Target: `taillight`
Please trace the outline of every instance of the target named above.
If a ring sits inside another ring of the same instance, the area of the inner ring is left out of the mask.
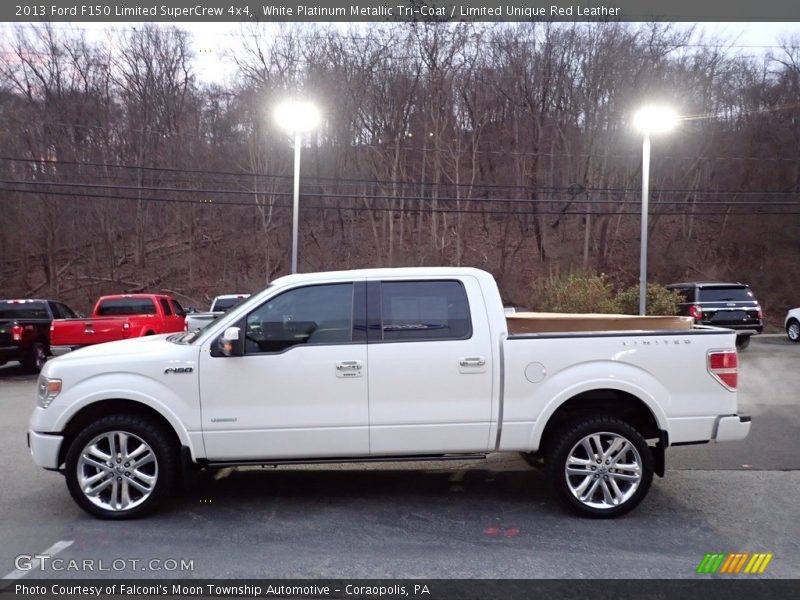
[[[691,305],[688,310],[690,315],[697,321],[701,321],[703,318],[703,312],[699,307],[695,305]]]
[[[16,324],[11,327],[12,340],[17,342],[22,341],[24,329],[22,325]]]
[[[122,328],[123,338],[128,338],[130,334],[130,324],[129,322],[125,322],[122,324]]]
[[[730,391],[736,391],[738,384],[738,357],[737,352],[733,350],[727,351],[713,351],[708,354],[708,370],[711,375],[721,383],[724,387]]]
[[[761,308],[759,308],[757,312],[757,315],[759,320],[763,320],[763,313]]]

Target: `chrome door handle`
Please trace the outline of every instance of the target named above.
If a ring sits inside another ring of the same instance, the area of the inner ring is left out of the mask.
[[[336,369],[342,371],[350,371],[361,370],[363,365],[361,361],[355,360],[351,360],[347,361],[339,361],[336,365]]]
[[[363,374],[362,370],[363,368],[363,363],[359,360],[348,360],[344,361],[340,361],[336,363],[336,378],[346,378],[361,377]]]
[[[464,357],[459,360],[459,365],[462,367],[482,367],[486,365],[486,360],[482,357]]]

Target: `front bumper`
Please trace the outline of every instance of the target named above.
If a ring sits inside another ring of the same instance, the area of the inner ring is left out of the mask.
[[[731,416],[718,417],[716,424],[714,440],[720,442],[737,441],[745,439],[749,433],[751,425],[751,417],[742,415],[735,415]]]
[[[28,431],[27,436],[28,445],[35,464],[43,468],[54,470],[59,468],[59,452],[64,439],[62,435],[40,433],[33,431]]]

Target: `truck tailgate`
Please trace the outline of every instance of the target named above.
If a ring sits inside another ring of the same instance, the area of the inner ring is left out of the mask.
[[[76,346],[94,344],[123,339],[125,337],[123,326],[126,320],[112,317],[100,318],[63,319],[53,321],[51,327],[51,346]]]

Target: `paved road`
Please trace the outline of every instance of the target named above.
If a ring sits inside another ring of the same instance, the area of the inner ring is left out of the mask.
[[[15,555],[40,553],[62,539],[74,542],[57,556],[66,559],[103,559],[107,568],[113,559],[144,561],[119,573],[101,572],[98,576],[169,577],[419,577],[423,578],[492,577],[691,577],[705,552],[762,551],[776,553],[764,576],[800,578],[800,522],[796,505],[800,492],[798,398],[800,346],[764,336],[742,355],[741,405],[755,417],[750,439],[743,443],[670,449],[667,478],[656,480],[648,498],[634,513],[615,521],[588,521],[567,516],[547,495],[542,477],[514,456],[496,455],[481,463],[434,463],[424,470],[405,464],[259,469],[219,472],[219,479],[204,482],[171,501],[167,509],[145,520],[117,523],[94,520],[80,511],[68,496],[61,476],[35,468],[28,456],[23,434],[31,405],[35,379],[10,366],[0,369],[0,451],[4,464],[0,472],[0,576],[13,570]],[[193,571],[141,571],[144,562],[153,559],[194,560]],[[50,570],[31,572],[25,578],[91,576],[88,572]]]

